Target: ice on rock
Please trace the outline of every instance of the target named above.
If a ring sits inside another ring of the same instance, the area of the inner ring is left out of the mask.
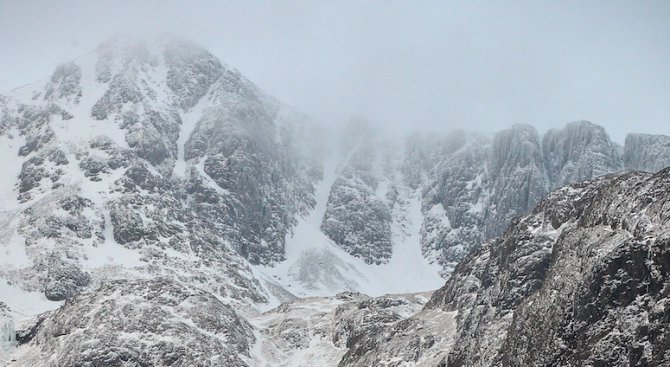
[[[638,170],[649,172],[656,172],[666,167],[670,166],[670,137],[663,135],[635,134],[628,134],[625,142],[623,160],[624,158],[624,164],[627,169]]]
[[[16,332],[14,324],[14,315],[12,315],[9,307],[1,301],[0,303],[0,365],[4,366],[8,364],[11,358],[10,356],[14,351],[16,347]]]

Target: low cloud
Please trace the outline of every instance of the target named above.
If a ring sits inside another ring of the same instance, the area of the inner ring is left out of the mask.
[[[297,1],[277,2],[243,1],[145,1],[120,1],[20,1],[0,3],[0,71],[0,92],[48,76],[58,63],[79,56],[116,33],[173,33],[198,42],[273,95],[324,122],[337,125],[353,115],[362,115],[393,130],[462,128],[488,131],[501,129],[514,123],[530,123],[543,130],[584,118],[605,126],[619,143],[628,131],[670,134],[670,44],[666,41],[670,31],[670,2],[563,1],[559,2],[405,1]]]

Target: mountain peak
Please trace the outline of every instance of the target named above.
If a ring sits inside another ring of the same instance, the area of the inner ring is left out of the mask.
[[[610,138],[604,128],[588,121],[576,121],[568,124],[563,129],[553,129],[548,131],[543,138],[543,148],[544,154],[547,159],[547,170],[553,189],[573,182],[577,182],[620,170],[622,167],[617,146]]]
[[[96,49],[97,59],[95,63],[96,81],[104,83],[110,82],[116,78],[128,79],[135,77],[131,74],[148,73],[153,71],[157,74],[150,76],[151,82],[164,82],[169,89],[165,91],[175,94],[176,103],[183,109],[191,108],[224,73],[227,69],[218,59],[204,48],[194,42],[181,38],[168,35],[140,38],[132,36],[118,35],[103,43]]]

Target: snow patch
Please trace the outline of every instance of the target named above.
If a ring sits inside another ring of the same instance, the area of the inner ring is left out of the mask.
[[[0,164],[0,170],[2,173],[0,176],[0,206],[3,212],[18,206],[17,199],[17,190],[16,186],[22,166],[23,160],[18,157],[18,149],[25,144],[25,138],[19,135],[16,130],[10,130],[0,137],[0,157],[2,157],[2,161]]]
[[[205,110],[208,106],[208,99],[204,96],[195,106],[186,112],[181,114],[181,123],[179,135],[177,142],[178,150],[178,154],[173,171],[173,175],[182,178],[186,177],[189,165],[187,163],[185,159],[185,147],[192,133],[195,129]]]
[[[394,217],[392,227],[393,252],[389,262],[381,265],[367,264],[362,260],[349,254],[338,246],[319,229],[325,212],[331,187],[337,176],[336,162],[330,157],[324,165],[324,179],[317,185],[315,194],[316,206],[309,215],[300,219],[292,235],[286,239],[285,253],[287,260],[272,267],[258,266],[257,270],[298,297],[328,296],[345,291],[354,291],[376,296],[387,294],[412,293],[434,290],[444,285],[444,280],[439,273],[439,265],[430,263],[421,253],[420,234],[423,217],[421,210],[421,199],[419,194],[403,187],[399,190],[405,205],[397,205],[394,209]],[[389,185],[385,184],[378,188],[378,194],[383,195]]]
[[[0,278],[0,301],[6,304],[10,309],[10,314],[16,319],[33,316],[41,313],[55,309],[61,306],[63,302],[49,301],[46,297],[43,292],[29,292],[22,289],[15,285],[11,284],[4,278]]]

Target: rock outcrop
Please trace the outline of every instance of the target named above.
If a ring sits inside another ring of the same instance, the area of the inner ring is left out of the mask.
[[[670,166],[670,137],[663,135],[635,134],[628,134],[625,142],[623,158],[625,167],[628,169],[645,171],[654,173],[666,167]]]
[[[405,170],[408,181],[416,182],[421,177],[419,186],[423,187],[424,225],[422,232],[422,247],[427,257],[442,264],[447,273],[472,250],[487,240],[501,234],[512,219],[528,212],[551,190],[573,183],[580,182],[626,169],[654,172],[670,165],[670,151],[666,150],[670,139],[662,135],[628,135],[622,156],[621,148],[611,141],[604,128],[586,121],[569,123],[563,128],[548,131],[541,139],[533,127],[521,125],[497,133],[491,141],[486,138],[460,132],[452,134],[443,140],[414,138],[410,152],[423,162],[410,161],[414,167],[429,166],[433,169],[424,169],[421,174]]]
[[[391,212],[384,198],[377,194],[379,183],[379,174],[381,163],[379,152],[374,145],[368,142],[364,142],[354,149],[353,153],[345,162],[340,174],[331,187],[326,210],[320,229],[332,240],[350,254],[362,258],[367,263],[382,263],[388,261],[392,254],[391,231]]]
[[[623,166],[616,144],[612,142],[604,128],[586,121],[580,121],[567,124],[564,128],[549,130],[543,137],[543,150],[548,178],[552,189],[564,186],[568,184],[579,182],[622,170]]]
[[[402,145],[362,119],[353,119],[344,132],[341,154],[325,160],[325,135],[311,119],[276,100],[199,45],[169,36],[148,42],[117,36],[90,54],[57,67],[50,78],[17,89],[0,100],[0,152],[3,158],[0,200],[0,365],[25,366],[275,365],[406,366],[514,366],[531,365],[654,366],[668,364],[669,217],[670,163],[670,137],[630,134],[623,149],[610,140],[604,128],[581,120],[541,136],[532,126],[518,125],[490,135],[462,132],[410,136]],[[433,294],[378,295],[424,291],[444,283],[440,273],[449,282]],[[334,297],[296,299],[296,296],[327,295],[347,290]],[[375,298],[354,292],[363,288]]]
[[[158,278],[150,280],[118,280],[106,282],[94,291],[80,294],[69,299],[65,306],[43,316],[22,341],[12,366],[81,366],[85,365],[124,366],[143,366],[160,365],[183,366],[249,366],[239,357],[250,355],[250,347],[255,341],[251,325],[229,305],[225,304],[208,292],[165,279]]]
[[[489,242],[459,265],[443,288],[435,292],[426,308],[457,312],[458,333],[452,349],[445,360],[445,366],[603,365],[612,366],[642,365],[651,366],[667,364],[670,347],[667,331],[668,299],[665,291],[670,281],[667,276],[670,259],[668,251],[670,207],[670,169],[655,174],[629,173],[603,177],[591,182],[572,185],[552,193],[528,215],[513,223],[504,235]]]

